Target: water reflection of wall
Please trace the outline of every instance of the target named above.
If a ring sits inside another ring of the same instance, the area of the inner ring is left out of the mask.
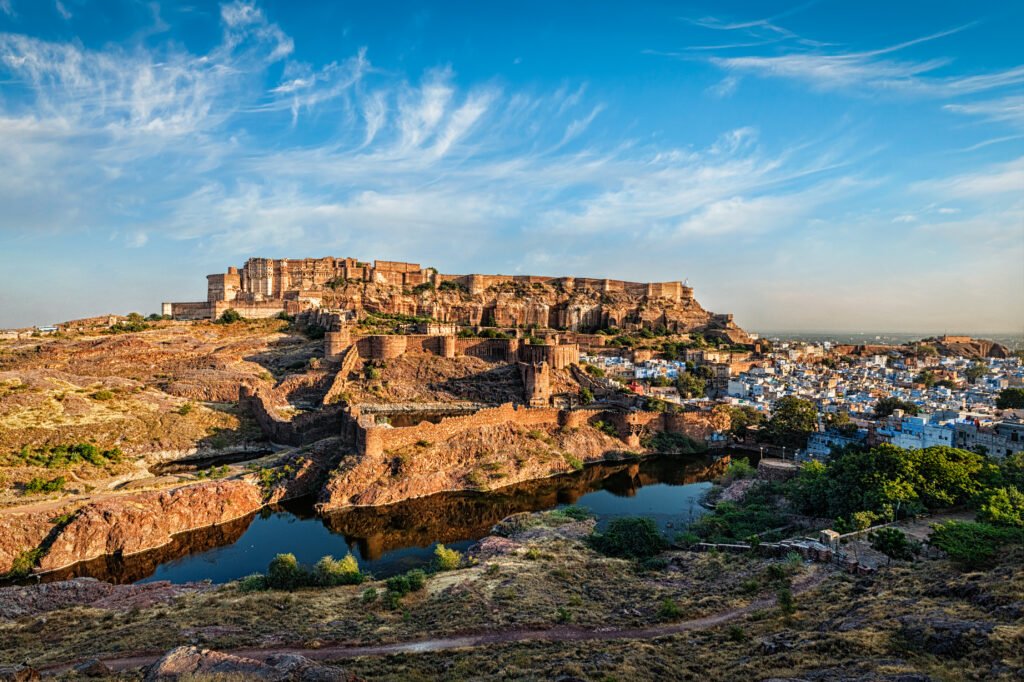
[[[514,513],[547,509],[563,504],[572,504],[588,493],[603,489],[618,496],[632,497],[640,487],[657,483],[680,485],[710,480],[724,472],[728,460],[694,459],[681,466],[679,459],[663,459],[594,465],[574,474],[522,483],[489,493],[443,493],[383,507],[361,507],[338,511],[324,517],[323,522],[331,531],[344,535],[348,541],[357,544],[363,558],[377,560],[388,551],[411,546],[427,547],[436,541],[444,543],[484,537],[497,522]]]

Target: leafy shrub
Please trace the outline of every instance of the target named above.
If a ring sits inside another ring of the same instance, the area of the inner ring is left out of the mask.
[[[891,559],[912,561],[919,549],[917,543],[909,540],[904,532],[896,528],[886,527],[871,532],[868,537],[871,542],[871,547],[877,551],[881,552]]]
[[[751,465],[746,458],[734,460],[730,462],[727,472],[727,476],[734,480],[755,478],[757,474],[757,469]]]
[[[425,587],[426,581],[426,575],[424,571],[420,569],[412,569],[405,574],[411,591],[420,591]]]
[[[597,551],[608,556],[639,559],[656,555],[667,548],[668,543],[659,531],[653,520],[642,517],[617,518],[610,522],[605,532],[594,532],[589,538],[590,545]]]
[[[438,570],[443,571],[458,569],[461,565],[463,560],[462,554],[456,550],[447,548],[442,544],[438,544],[434,550],[435,564]]]
[[[586,405],[594,402],[595,398],[594,393],[587,387],[582,387],[579,393],[580,400],[582,404]]]
[[[645,447],[650,448],[660,453],[671,454],[693,454],[702,453],[708,450],[707,446],[681,433],[660,432],[645,439],[642,443]]]
[[[361,602],[364,604],[369,604],[375,601],[378,597],[378,593],[376,589],[372,587],[368,587],[363,591],[361,598]]]
[[[266,582],[269,587],[277,589],[294,589],[306,581],[303,571],[294,554],[287,553],[276,555],[269,564],[266,578]]]
[[[20,552],[13,560],[10,569],[5,577],[23,577],[29,575],[42,554],[42,548],[35,548]]]
[[[564,453],[564,458],[565,460],[573,470],[578,471],[582,470],[584,467],[583,461],[574,455],[570,453]]]
[[[434,283],[428,281],[415,286],[411,289],[413,294],[420,294],[424,293],[428,291],[434,291],[435,287]]]
[[[316,584],[322,586],[330,586],[354,584],[358,584],[364,581],[365,577],[359,568],[358,562],[352,554],[348,553],[343,559],[337,560],[329,555],[322,557],[313,568],[313,579]]]
[[[320,325],[309,325],[304,328],[303,332],[306,337],[311,340],[318,340],[323,339],[326,335],[327,329]]]
[[[791,616],[796,610],[795,600],[789,587],[778,590],[777,595],[777,602],[780,612],[785,616]]]
[[[265,590],[269,587],[266,577],[258,573],[254,573],[237,580],[236,588],[241,592],[246,593]]]
[[[1024,530],[1013,528],[999,527],[984,523],[950,521],[946,523],[934,525],[928,542],[943,551],[956,563],[966,568],[981,568],[994,564],[999,552],[1006,545],[1024,543]]]
[[[468,288],[464,285],[458,282],[451,280],[447,280],[438,285],[438,289],[441,291],[458,291],[468,293]]]
[[[185,416],[192,412],[194,408],[194,404],[190,402],[187,402],[181,405],[176,411],[178,415]]]
[[[120,321],[113,325],[108,329],[108,333],[112,334],[138,332],[143,331],[150,327],[146,324],[145,319],[141,314],[132,312],[128,315],[126,321]]]
[[[619,436],[617,428],[613,424],[599,420],[594,422],[593,426],[600,431],[608,435],[616,438]]]
[[[229,308],[223,312],[216,322],[220,324],[232,324],[240,321],[244,318],[235,309]]]
[[[1015,486],[1010,486],[991,490],[979,508],[978,513],[979,520],[996,525],[1024,528],[1024,494]]]
[[[108,401],[114,398],[114,394],[111,390],[105,389],[101,389],[91,394],[92,398],[99,401]]]
[[[670,598],[665,598],[660,604],[658,610],[658,616],[660,620],[674,620],[678,619],[682,616],[683,610],[676,601]]]
[[[18,463],[31,466],[43,466],[47,468],[63,468],[77,464],[86,463],[99,466],[120,462],[123,455],[120,449],[116,448],[105,450],[91,443],[79,443],[71,445],[60,445],[35,449],[31,449],[27,446],[23,447],[20,452],[14,455],[15,461],[22,460]]]
[[[24,490],[26,494],[39,494],[63,491],[67,480],[62,476],[49,480],[44,479],[41,477],[34,477],[25,484]]]
[[[389,592],[397,593],[401,596],[408,594],[411,590],[411,585],[407,576],[403,575],[397,575],[388,579],[386,583]]]
[[[558,514],[569,518],[576,521],[581,521],[593,518],[593,513],[587,508],[576,505],[569,505],[553,511],[551,514]]]

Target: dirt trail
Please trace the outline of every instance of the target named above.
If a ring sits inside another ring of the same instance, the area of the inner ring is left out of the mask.
[[[685,632],[715,627],[734,620],[758,610],[771,607],[776,603],[775,596],[756,600],[745,606],[694,619],[636,628],[614,628],[586,629],[569,626],[557,626],[546,629],[518,629],[443,637],[376,645],[328,644],[314,649],[298,647],[244,648],[219,650],[232,655],[261,660],[277,655],[288,654],[300,655],[313,660],[333,661],[361,657],[427,653],[457,649],[532,641],[539,642],[571,642],[628,639],[652,639]],[[138,653],[129,656],[99,659],[115,672],[148,666],[160,659],[163,653]],[[793,584],[792,590],[795,595],[813,589],[822,583],[830,573],[817,565],[811,567],[809,576]],[[40,672],[47,675],[61,674],[70,670],[82,661],[39,667]]]

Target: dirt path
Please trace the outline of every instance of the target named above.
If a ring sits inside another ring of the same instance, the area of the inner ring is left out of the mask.
[[[557,626],[546,629],[519,629],[442,637],[376,645],[329,644],[313,649],[297,647],[247,648],[218,650],[235,656],[263,660],[275,655],[288,654],[300,655],[313,660],[333,661],[361,657],[427,653],[457,649],[524,642],[572,642],[629,639],[652,639],[685,632],[715,627],[740,618],[755,611],[775,606],[775,596],[756,600],[745,606],[694,619],[637,628],[611,628],[587,629],[569,626]],[[162,653],[140,653],[129,656],[99,659],[113,671],[118,672],[150,665],[162,657]],[[814,564],[809,575],[792,586],[793,594],[800,594],[815,588],[827,578],[829,571]],[[70,670],[82,661],[39,667],[40,672],[47,675],[61,674]]]

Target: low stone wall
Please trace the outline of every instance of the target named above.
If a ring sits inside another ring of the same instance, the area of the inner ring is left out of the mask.
[[[245,319],[266,319],[273,318],[286,311],[285,301],[250,302],[237,301],[219,301],[213,304],[212,316],[214,319],[219,318],[227,309],[233,309]]]
[[[661,432],[681,433],[699,441],[705,441],[714,433],[720,433],[729,429],[730,421],[728,409],[723,406],[717,406],[711,409],[688,410],[678,413],[643,411],[609,413],[608,420],[618,430],[620,437],[632,447],[639,447],[643,437]]]
[[[393,428],[362,423],[358,425],[356,431],[357,447],[360,453],[370,456],[377,456],[386,451],[414,444],[420,441],[436,442],[448,440],[457,434],[471,429],[508,423],[513,423],[525,426],[559,426],[561,410],[550,408],[529,408],[506,403],[498,407],[481,410],[472,415],[448,417],[437,423],[425,422],[413,427]]]
[[[343,409],[341,405],[326,406],[320,410],[301,414],[290,420],[285,419],[277,408],[274,393],[262,387],[243,386],[240,392],[240,406],[251,411],[264,434],[273,442],[282,444],[299,445],[310,443],[321,439],[346,434],[343,425]]]
[[[619,413],[596,409],[588,410],[563,410],[545,407],[527,407],[506,403],[497,407],[480,410],[472,415],[448,417],[437,423],[424,422],[416,426],[397,428],[376,425],[369,419],[360,419],[356,413],[355,441],[358,451],[371,457],[423,441],[434,443],[447,440],[467,430],[508,423],[529,427],[554,427],[577,428],[602,420],[616,425],[625,441],[633,447],[639,447],[639,429],[647,428],[648,432],[667,431],[684,433],[700,441],[702,433],[714,427],[707,420],[712,418],[706,413],[694,413],[689,418],[666,420],[668,416],[679,417],[655,412],[641,412]]]
[[[213,312],[213,305],[207,302],[173,302],[165,304],[163,309],[169,314],[176,320],[192,320],[211,319]]]
[[[758,464],[758,478],[768,481],[777,482],[783,482],[794,477],[799,473],[800,465],[794,462],[774,459],[762,458]]]

